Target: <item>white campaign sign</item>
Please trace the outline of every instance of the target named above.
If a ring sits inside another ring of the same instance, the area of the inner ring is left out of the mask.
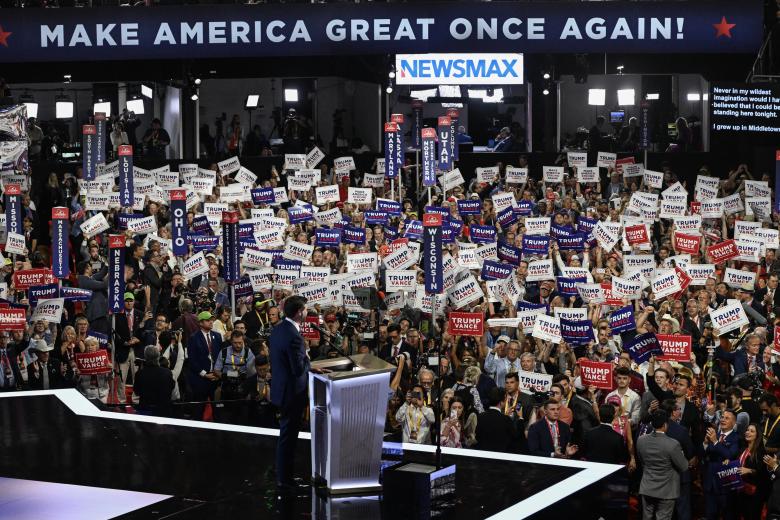
[[[81,228],[82,232],[86,237],[90,238],[110,228],[109,225],[103,213],[98,213],[82,223]]]
[[[348,187],[348,202],[354,204],[372,204],[372,188],[368,188]]]
[[[387,292],[404,291],[412,291],[416,290],[417,282],[416,284],[417,274],[415,270],[387,270],[385,273],[385,283]]]
[[[53,298],[39,301],[30,319],[32,323],[41,320],[50,323],[58,324],[61,322],[64,305],[64,298]]]
[[[570,167],[576,167],[578,171],[583,168],[587,167],[587,152],[567,152],[567,162]]]
[[[651,288],[654,298],[662,298],[680,291],[681,289],[680,283],[677,275],[675,269],[663,269],[657,271],[656,275],[651,284]]]
[[[597,167],[614,168],[616,164],[617,157],[615,153],[603,152],[598,152],[597,159]]]
[[[548,217],[527,217],[525,220],[525,235],[550,235],[551,219]]]
[[[356,169],[355,163],[353,157],[349,156],[350,157],[341,157],[334,159],[334,169],[336,173],[343,174],[347,174],[352,170]]]
[[[203,251],[197,253],[185,260],[182,266],[182,274],[185,279],[189,280],[199,275],[207,273],[209,269],[209,265],[205,258]]]
[[[11,232],[7,232],[5,247],[5,252],[8,253],[15,254],[24,255],[26,250],[25,241],[25,236],[23,235]]]
[[[554,183],[558,183],[563,182],[564,174],[564,168],[556,166],[543,166],[543,178],[544,182]]]
[[[130,220],[127,225],[127,229],[135,234],[140,235],[152,233],[156,233],[158,229],[157,223],[155,217],[150,215],[150,216],[139,219]]]
[[[715,310],[711,310],[709,315],[717,336],[738,328],[748,324],[749,321],[741,303],[735,302]]]
[[[529,281],[534,281],[555,280],[553,265],[553,262],[550,258],[545,260],[539,260],[530,262],[528,265],[526,280]]]
[[[560,322],[559,318],[549,316],[545,314],[539,314],[536,319],[532,333],[532,336],[547,341],[557,344],[561,342]]]
[[[528,168],[521,168],[517,167],[507,166],[505,174],[506,176],[506,184],[523,184],[527,183],[528,175]]]
[[[334,202],[339,202],[340,200],[339,187],[336,185],[328,185],[330,186],[317,187],[315,191],[316,191],[317,204],[321,205]]]

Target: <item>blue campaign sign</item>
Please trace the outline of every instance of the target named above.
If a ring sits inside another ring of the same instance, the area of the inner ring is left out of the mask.
[[[524,3],[520,8],[513,2],[461,3],[453,10],[434,3],[365,3],[335,6],[331,4],[221,5],[217,11],[211,6],[157,6],[153,9],[102,8],[98,9],[61,8],[38,10],[34,16],[22,9],[9,9],[3,12],[0,53],[1,62],[122,60],[213,58],[246,58],[262,56],[298,56],[379,55],[427,52],[467,52],[498,53],[521,49],[528,53],[628,53],[755,53],[760,47],[763,34],[763,2],[758,0],[724,1],[696,0],[682,3],[669,1],[631,3],[630,10],[622,2],[574,2],[561,9],[559,3]],[[457,79],[459,64],[442,60],[403,69],[406,76],[415,74],[421,79],[442,74],[443,67],[452,69],[448,76]],[[497,63],[494,76],[507,75],[508,64]],[[473,84],[475,78],[461,78]]]
[[[412,240],[419,241],[423,234],[423,226],[421,221],[417,220],[405,220],[405,226],[403,236]]]
[[[497,255],[500,260],[516,265],[519,265],[521,259],[522,253],[520,249],[510,245],[504,242],[498,242],[497,247]]]
[[[484,260],[481,272],[481,278],[484,280],[496,280],[508,278],[512,273],[513,267],[510,265],[488,260]]]
[[[509,206],[497,214],[496,219],[503,229],[505,230],[516,222],[517,222],[518,218],[517,214],[514,212],[513,207]]]
[[[365,244],[366,240],[366,232],[365,228],[356,227],[348,226],[343,227],[343,233],[341,237],[344,243],[349,243],[361,245]]]
[[[579,278],[570,278],[558,276],[556,280],[558,291],[561,295],[574,297],[578,296],[577,284],[582,283],[587,283],[587,279],[585,277]]]
[[[37,307],[38,301],[55,298],[59,297],[59,287],[57,283],[50,284],[35,286],[31,286],[28,290],[28,297],[31,307]]]
[[[364,212],[364,217],[367,225],[383,225],[387,222],[388,218],[388,213],[383,211],[373,210],[368,210]]]
[[[379,197],[376,201],[376,210],[384,212],[390,215],[397,216],[401,215],[401,205],[399,202],[386,199],[379,199]]]
[[[422,177],[423,186],[430,187],[435,186],[437,182],[436,171],[437,158],[436,145],[436,130],[432,128],[423,128],[421,132],[422,146]]]
[[[315,247],[340,247],[342,230],[338,229],[317,228],[315,231]]]
[[[59,291],[59,296],[63,298],[67,301],[76,301],[87,302],[91,300],[93,296],[92,290],[75,287],[68,287],[62,286]]]
[[[549,249],[550,237],[546,235],[524,235],[522,239],[522,250],[524,254],[538,256],[547,256]]]
[[[425,271],[425,291],[429,294],[441,294],[443,291],[443,269],[442,246],[442,216],[438,214],[423,214],[424,240],[423,264]]]
[[[273,204],[275,201],[274,189],[271,187],[266,188],[256,188],[251,190],[251,196],[255,205],[264,204]]]
[[[655,334],[653,333],[646,333],[635,336],[631,341],[626,342],[623,346],[623,350],[629,353],[630,357],[635,363],[639,364],[643,363],[653,356],[663,355],[663,350]]]
[[[613,311],[609,319],[609,324],[610,328],[613,333],[620,333],[636,329],[636,326],[632,306],[629,305],[620,309]]]
[[[496,228],[492,226],[485,226],[472,224],[469,229],[469,234],[472,242],[475,243],[482,244],[491,243],[496,241]]]
[[[593,325],[591,321],[587,320],[569,320],[562,318],[560,320],[561,335],[563,340],[570,344],[579,345],[587,344],[594,340]]]
[[[482,201],[478,199],[474,200],[470,199],[468,200],[457,200],[458,211],[460,215],[478,215],[481,213],[482,205]]]

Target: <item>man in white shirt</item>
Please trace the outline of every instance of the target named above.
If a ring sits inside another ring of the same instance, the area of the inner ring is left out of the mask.
[[[629,369],[624,367],[617,367],[614,371],[615,379],[618,387],[607,395],[605,402],[613,395],[620,398],[624,413],[628,415],[633,429],[637,427],[640,421],[641,399],[640,395],[629,387],[631,379]]]

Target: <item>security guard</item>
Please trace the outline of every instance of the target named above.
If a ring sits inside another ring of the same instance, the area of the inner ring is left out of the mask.
[[[218,400],[231,402],[218,403],[216,407],[218,418],[221,422],[242,422],[241,417],[246,410],[244,404],[235,400],[245,399],[247,395],[244,389],[244,383],[248,377],[255,374],[255,357],[251,350],[246,346],[244,333],[234,330],[230,337],[230,345],[223,348],[218,356],[214,366],[214,373],[219,377],[221,393]]]

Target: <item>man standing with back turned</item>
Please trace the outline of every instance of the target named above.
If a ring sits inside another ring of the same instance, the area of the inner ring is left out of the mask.
[[[273,330],[270,339],[271,363],[273,377],[271,381],[271,401],[280,411],[280,431],[276,454],[276,473],[277,487],[280,494],[293,495],[303,490],[293,477],[294,469],[294,459],[301,418],[307,404],[307,387],[310,362],[305,350],[304,341],[300,331],[301,324],[306,317],[306,299],[299,296],[290,296],[285,300],[283,308],[285,317]]]

